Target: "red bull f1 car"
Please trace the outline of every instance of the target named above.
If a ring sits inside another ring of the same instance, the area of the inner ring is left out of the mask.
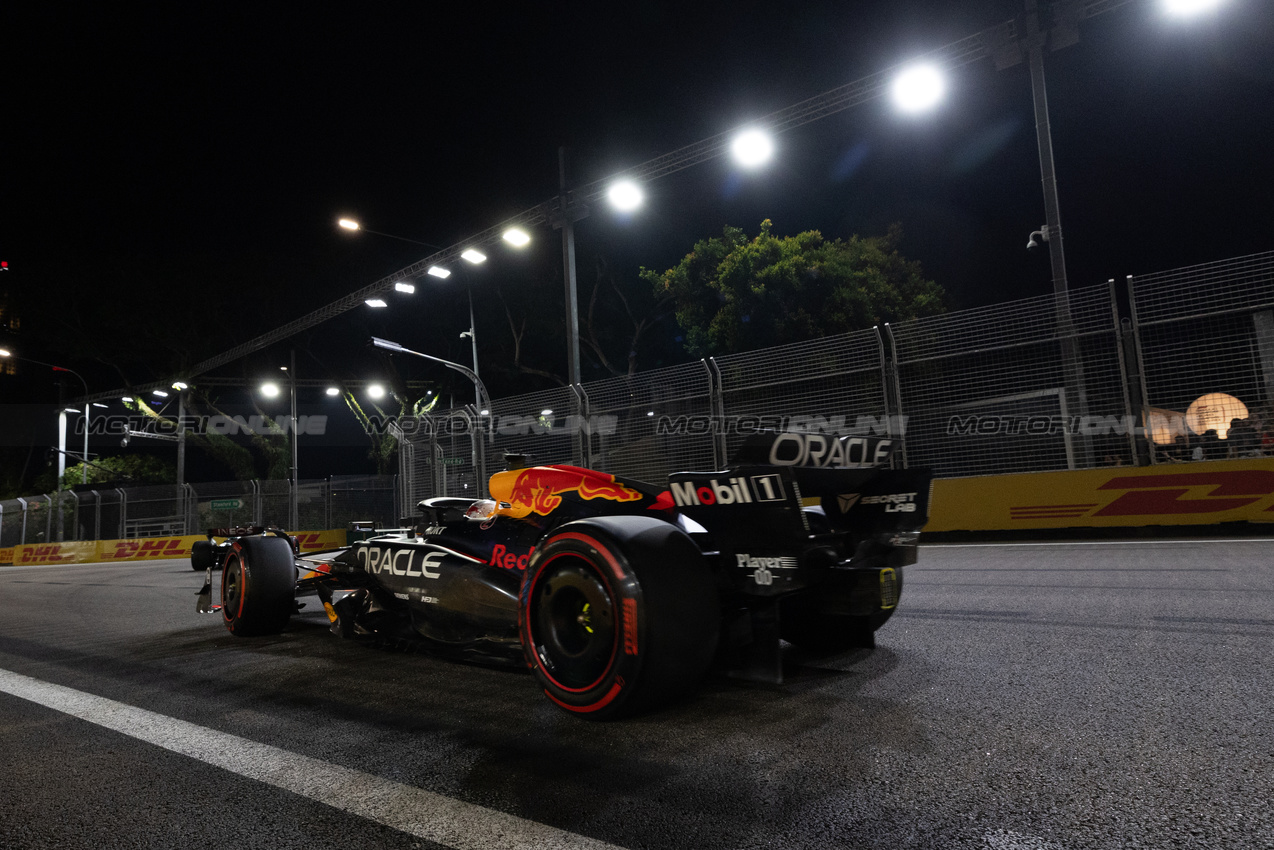
[[[899,605],[904,567],[915,562],[919,532],[928,518],[930,471],[887,468],[894,443],[886,438],[783,433],[756,436],[745,444],[728,470],[671,474],[664,487],[568,465],[516,467],[491,476],[488,499],[431,498],[422,502],[415,527],[372,535],[339,550],[299,555],[294,539],[278,529],[216,529],[192,551],[192,567],[207,571],[198,609],[219,614],[232,634],[246,637],[279,633],[302,605],[297,597],[316,596],[336,635],[397,644],[410,641],[443,656],[528,666],[547,697],[568,712],[598,720],[643,710],[690,693],[715,663],[737,677],[781,683],[783,640],[816,654],[874,646],[874,635]],[[212,603],[213,570],[220,570],[220,604]]]

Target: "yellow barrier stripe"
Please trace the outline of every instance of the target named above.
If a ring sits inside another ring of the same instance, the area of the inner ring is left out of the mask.
[[[84,563],[189,558],[193,542],[207,539],[205,535],[183,535],[179,536],[93,541],[72,541],[56,543],[26,544],[0,550],[0,564],[27,565]],[[346,531],[342,529],[296,532],[302,552],[341,548],[346,544]]]

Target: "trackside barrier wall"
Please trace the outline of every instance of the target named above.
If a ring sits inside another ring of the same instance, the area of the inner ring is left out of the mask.
[[[1194,526],[1236,522],[1274,523],[1274,458],[1165,465],[942,479],[933,483],[930,521],[925,532],[986,531],[1163,526]]]
[[[207,539],[205,535],[180,535],[139,539],[132,539],[26,544],[0,550],[0,563],[18,566],[70,563],[86,563],[189,558],[192,544],[197,541]],[[296,532],[302,552],[340,548],[346,545],[346,529]]]

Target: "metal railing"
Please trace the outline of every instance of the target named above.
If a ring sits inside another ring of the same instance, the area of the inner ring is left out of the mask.
[[[895,464],[930,468],[943,477],[1134,465],[1274,453],[1274,252],[1126,279],[1126,294],[1113,282],[1084,288],[663,369],[494,401],[489,420],[472,408],[439,412],[407,429],[401,453],[402,502],[409,505],[429,496],[482,494],[474,469],[501,470],[506,450],[527,454],[536,463],[571,463],[657,483],[674,471],[721,469],[750,432],[764,428],[892,435],[902,444]],[[1233,440],[1207,437],[1204,416],[1249,419]],[[1238,401],[1205,397],[1220,392]]]
[[[114,539],[201,534],[209,528],[243,525],[287,525],[291,494],[288,480],[253,480],[178,485],[155,485],[113,489],[85,489],[61,492],[62,524],[60,535],[57,523],[59,493],[0,501],[0,548],[43,542]],[[342,528],[352,521],[375,521],[380,527],[396,526],[405,514],[397,476],[339,476],[298,482],[299,531]]]

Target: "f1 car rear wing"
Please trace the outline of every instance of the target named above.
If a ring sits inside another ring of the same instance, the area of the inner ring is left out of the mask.
[[[886,469],[897,441],[891,438],[789,433],[768,433],[752,436],[735,455],[735,463],[725,471],[706,473],[686,472],[669,475],[669,488],[676,507],[709,530],[721,530],[724,524],[733,540],[771,546],[803,541],[811,532],[803,509],[816,499],[832,530],[860,535],[918,531],[927,523],[932,473],[927,469]]]

